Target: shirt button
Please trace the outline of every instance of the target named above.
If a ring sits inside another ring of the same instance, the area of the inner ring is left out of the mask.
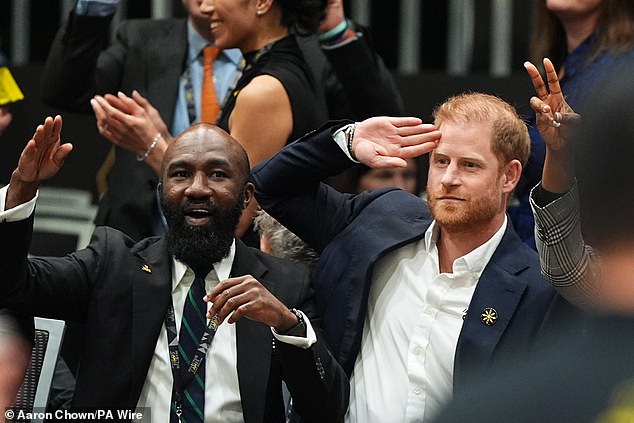
[[[435,313],[435,308],[431,306],[427,306],[424,311],[425,314],[429,316],[433,316]]]
[[[419,386],[415,386],[413,390],[414,394],[416,395],[420,395],[422,391],[420,387]]]
[[[413,350],[413,353],[416,355],[420,355],[422,351],[422,348],[420,346],[416,346]]]

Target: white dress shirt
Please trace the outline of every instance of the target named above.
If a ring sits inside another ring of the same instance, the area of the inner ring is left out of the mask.
[[[232,423],[243,422],[242,411],[238,382],[235,325],[224,322],[218,328],[206,356],[205,422]],[[163,324],[154,352],[143,389],[138,402],[138,408],[146,407],[144,415],[151,414],[152,422],[169,422],[170,402],[173,380],[169,359],[167,333]],[[183,307],[188,292],[194,280],[194,272],[181,262],[173,259],[172,278],[172,297],[175,315],[176,327],[180,328]],[[220,280],[228,279],[235,253],[235,242],[231,248],[229,256],[213,266]],[[207,278],[205,282],[206,293],[214,287]]]
[[[350,407],[345,422],[376,423],[431,422],[444,403],[451,397],[455,351],[465,315],[481,273],[499,244],[507,225],[506,219],[491,240],[453,262],[453,273],[440,273],[437,248],[438,228],[435,222],[428,228],[424,239],[404,246],[390,253],[377,262],[371,284],[360,352],[356,360],[351,379]]]

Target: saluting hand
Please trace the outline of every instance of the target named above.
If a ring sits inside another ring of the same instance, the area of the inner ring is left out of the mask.
[[[421,119],[413,117],[372,117],[357,124],[352,141],[352,150],[357,159],[368,166],[375,168],[394,167],[407,167],[407,159],[431,152],[436,147],[441,137],[440,131],[432,124],[423,124]]]

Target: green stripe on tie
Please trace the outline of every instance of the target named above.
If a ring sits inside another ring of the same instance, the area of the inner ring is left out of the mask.
[[[186,389],[184,393],[187,400],[195,411],[204,422],[204,418],[203,413],[198,406],[191,397],[187,389]]]
[[[193,296],[191,289],[189,292],[188,290],[188,299],[194,307],[198,316],[202,317],[201,321],[204,327],[206,324],[206,320],[204,317],[206,313],[205,314],[206,309],[205,311],[201,310],[197,301]]]

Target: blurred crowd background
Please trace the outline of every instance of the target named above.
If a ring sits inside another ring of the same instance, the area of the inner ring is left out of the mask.
[[[419,116],[428,121],[433,107],[451,95],[466,90],[482,90],[496,94],[511,102],[527,117],[530,113],[528,101],[533,90],[521,64],[529,58],[529,44],[535,0],[397,0],[393,1],[349,0],[343,2],[347,13],[354,20],[370,27],[375,48],[393,73],[404,102],[405,114]],[[59,112],[42,104],[39,94],[41,70],[56,32],[74,4],[74,0],[1,0],[0,5],[0,48],[7,57],[9,66],[25,96],[24,100],[10,106],[14,118],[0,144],[0,184],[7,183],[25,140],[31,136],[32,130],[45,115]],[[93,116],[66,114],[64,134],[78,147],[68,160],[63,170],[50,184],[90,191],[96,204],[97,191],[93,176],[111,147],[97,132]],[[113,24],[122,19],[134,18],[185,16],[180,0],[122,0]]]

